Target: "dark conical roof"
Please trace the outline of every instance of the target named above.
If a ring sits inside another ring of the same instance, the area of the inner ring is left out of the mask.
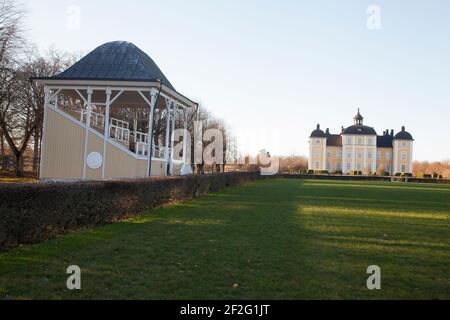
[[[394,140],[414,140],[412,136],[409,132],[407,132],[405,127],[403,126],[401,131],[395,135]]]
[[[312,132],[310,137],[313,138],[326,138],[327,136],[324,131],[323,132],[320,128],[320,126],[318,123],[317,128],[317,129]]]
[[[343,134],[350,135],[377,135],[377,134],[374,128],[362,125],[354,125],[349,127],[344,130]]]
[[[166,86],[173,90],[174,88],[153,60],[144,52],[132,43],[123,41],[117,41],[104,44],[97,48],[65,71],[53,77],[53,79],[70,80],[100,80],[123,81],[147,81],[151,82],[159,80]]]

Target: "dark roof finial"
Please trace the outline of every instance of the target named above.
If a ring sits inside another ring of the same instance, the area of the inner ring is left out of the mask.
[[[355,125],[362,125],[363,123],[364,118],[362,116],[360,112],[360,108],[358,108],[358,112],[356,116],[354,117],[354,121]]]
[[[317,124],[317,130],[320,130],[320,124]]]
[[[405,132],[406,130],[405,126],[402,126],[401,130],[402,128],[402,132]]]

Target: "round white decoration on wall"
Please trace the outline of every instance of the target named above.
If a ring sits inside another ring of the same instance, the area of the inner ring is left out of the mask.
[[[89,168],[95,170],[101,168],[103,164],[103,158],[101,154],[97,152],[93,152],[89,154],[87,158],[87,164]]]

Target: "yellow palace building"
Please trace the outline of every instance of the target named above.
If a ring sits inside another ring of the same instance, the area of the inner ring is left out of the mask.
[[[358,113],[354,118],[354,125],[342,129],[341,134],[331,134],[329,129],[322,131],[319,124],[311,134],[309,141],[310,148],[309,165],[309,170],[322,170],[331,172],[341,172],[345,174],[356,171],[364,174],[377,173],[394,175],[398,173],[412,173],[413,159],[413,146],[414,140],[411,134],[403,126],[400,132],[394,135],[394,130],[385,130],[382,135],[378,135],[374,128],[363,125],[364,118],[358,109]]]

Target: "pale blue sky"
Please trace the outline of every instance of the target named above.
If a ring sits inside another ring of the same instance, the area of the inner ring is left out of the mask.
[[[306,1],[222,0],[161,1],[77,0],[23,0],[28,9],[29,38],[43,50],[53,46],[59,50],[88,52],[107,41],[124,40],[133,42],[153,58],[178,91],[202,103],[215,114],[228,122],[237,136],[242,148],[253,151],[266,148],[274,154],[308,154],[308,136],[318,123],[336,133],[340,132],[340,127],[350,125],[359,106],[367,124],[376,128],[379,135],[387,128],[399,131],[403,124],[415,137],[415,158],[419,160],[439,160],[450,158],[450,21],[450,0],[417,1],[407,0],[383,1],[349,0],[345,1],[323,0]],[[369,30],[366,25],[368,16],[366,10],[372,3],[381,7],[381,30]],[[67,7],[77,5],[81,11],[80,29],[67,28]]]

